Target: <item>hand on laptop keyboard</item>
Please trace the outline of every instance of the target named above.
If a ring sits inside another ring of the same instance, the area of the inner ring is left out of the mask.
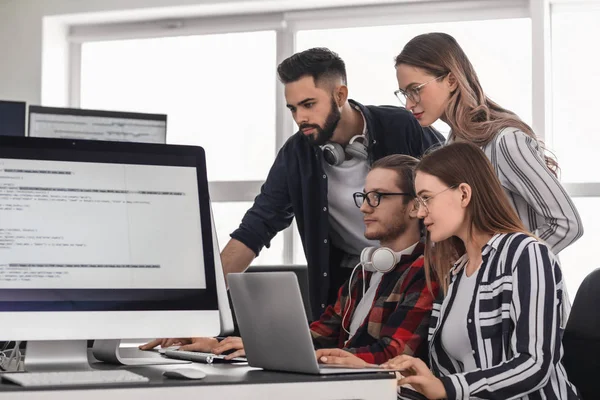
[[[322,364],[326,364],[341,365],[349,367],[357,367],[362,368],[369,367],[373,367],[373,365],[366,362],[360,358],[349,352],[341,349],[333,348],[331,349],[322,349],[316,350],[317,361]]]
[[[230,336],[219,342],[216,346],[211,349],[214,354],[221,355],[221,354],[226,355],[225,359],[228,360],[238,357],[245,357],[246,353],[245,352],[243,343],[241,337]]]

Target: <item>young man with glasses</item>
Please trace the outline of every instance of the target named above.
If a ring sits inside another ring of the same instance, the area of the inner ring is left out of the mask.
[[[371,164],[382,157],[392,154],[406,154],[419,158],[430,147],[441,144],[445,138],[431,128],[421,128],[413,116],[404,108],[388,106],[365,106],[348,98],[345,64],[337,54],[325,48],[315,48],[298,53],[283,61],[278,68],[278,75],[285,88],[287,106],[300,130],[287,141],[279,152],[260,193],[221,254],[225,274],[244,271],[264,246],[268,246],[275,235],[296,220],[308,266],[312,318],[316,318],[335,300],[338,286],[347,279],[363,247],[376,245],[362,235],[362,220],[360,212],[353,204],[352,193],[360,190]],[[324,152],[323,147],[339,149],[336,156],[327,157],[329,150]]]
[[[365,182],[364,191],[353,194],[355,203],[362,213],[365,226],[364,236],[368,239],[378,241],[380,247],[388,248],[394,252],[398,261],[389,272],[365,271],[359,266],[351,278],[340,287],[336,304],[328,307],[319,320],[311,323],[311,331],[316,348],[341,348],[353,353],[367,363],[378,364],[386,361],[396,355],[407,354],[427,360],[427,334],[433,301],[440,287],[433,281],[430,289],[427,285],[424,268],[424,245],[421,240],[422,226],[417,216],[418,204],[414,189],[414,170],[419,160],[405,155],[391,155],[374,162]]]
[[[438,282],[432,282],[431,288],[427,286],[424,268],[424,245],[421,240],[422,229],[417,215],[418,209],[414,187],[414,170],[419,160],[406,155],[391,155],[375,161],[366,178],[363,191],[354,193],[354,200],[363,217],[365,238],[378,242],[377,249],[393,252],[396,263],[392,262],[387,272],[369,271],[357,264],[350,278],[339,287],[337,299],[310,327],[316,349],[333,348],[347,350],[368,363],[381,364],[398,355],[406,354],[427,360],[427,335],[433,302],[439,291]],[[184,344],[183,349],[210,352],[218,354],[234,351],[225,357],[232,358],[245,355],[242,339],[238,337],[229,337],[220,342],[214,338],[174,339],[167,344]],[[148,349],[165,342],[159,339],[143,347]]]

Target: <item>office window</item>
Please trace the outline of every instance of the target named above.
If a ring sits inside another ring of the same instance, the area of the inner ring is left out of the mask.
[[[82,45],[81,76],[81,108],[120,110],[168,114],[167,143],[198,145],[204,146],[207,154],[208,176],[210,181],[264,180],[275,157],[275,127],[276,37],[274,31],[253,32],[97,42],[87,42]]]
[[[235,181],[261,181],[265,179],[276,154],[275,110],[276,70],[276,36],[274,31],[250,32],[97,42],[83,42],[81,51],[80,108],[159,113],[167,113],[167,142],[173,144],[200,145],[206,150],[208,181],[229,181],[231,186],[231,202],[213,203],[214,216],[220,247],[224,247],[229,239],[229,234],[237,228],[244,214],[253,203],[241,200]],[[275,264],[283,262],[283,235],[278,235],[273,241],[270,249],[265,248],[254,264]]]
[[[598,94],[600,90],[600,76],[597,72],[597,66],[600,61],[600,55],[598,51],[597,39],[600,35],[600,26],[596,23],[600,18],[600,5],[574,7],[553,7],[552,18],[552,110],[552,140],[552,148],[558,158],[561,169],[562,180],[566,182],[600,182],[600,170],[592,160],[596,160],[600,146],[600,136],[598,132],[596,118],[598,111]],[[589,223],[586,223],[586,237],[588,231]]]
[[[600,17],[600,5],[582,2],[578,4],[564,3],[554,5],[551,9],[552,111],[551,115],[552,127],[551,146],[558,160],[561,170],[562,182],[583,184],[600,182],[600,172],[594,162],[600,149],[600,137],[597,133],[596,117],[598,108],[597,94],[600,90],[600,77],[594,70],[600,59],[596,44],[600,31],[597,22]],[[560,259],[570,296],[573,299],[580,284],[587,274],[600,266],[595,248],[600,240],[600,221],[597,210],[600,206],[600,192],[590,194],[595,197],[573,198],[582,219],[585,232],[583,237],[560,254]],[[591,191],[597,185],[590,185]]]
[[[212,204],[217,233],[218,240],[221,251],[230,239],[230,233],[237,229],[245,213],[251,206],[252,202],[216,202]],[[271,248],[264,248],[259,256],[251,263],[254,265],[274,265],[283,263],[283,244],[284,236],[280,232],[271,242]]]
[[[513,111],[530,124],[532,116],[531,63],[531,23],[528,18],[452,22],[321,30],[300,31],[297,35],[297,51],[313,47],[327,47],[339,54],[346,61],[350,97],[364,104],[386,104],[399,105],[393,93],[398,87],[394,67],[394,60],[408,41],[417,35],[429,32],[444,32],[454,36],[474,65],[483,87],[489,97],[504,107]],[[450,128],[440,121],[434,125],[446,136]]]
[[[571,300],[574,299],[577,289],[585,277],[595,269],[600,267],[600,260],[597,255],[597,248],[600,241],[600,213],[597,212],[600,207],[600,197],[587,197],[583,198],[573,198],[574,202],[584,223],[585,233],[579,240],[564,250],[560,254],[560,261],[564,277]]]

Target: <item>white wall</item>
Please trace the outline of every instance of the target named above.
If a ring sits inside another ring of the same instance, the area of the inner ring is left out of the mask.
[[[55,39],[51,46],[46,45],[44,51],[48,54],[48,47],[61,46],[56,39],[61,35],[61,27],[55,22],[68,23],[85,20],[96,22],[113,21],[119,18],[147,19],[165,17],[224,14],[277,11],[357,4],[389,3],[394,0],[207,0],[0,0],[0,99],[5,99],[26,101],[32,104],[41,104],[42,80],[42,71],[43,31]],[[52,57],[44,57],[45,64],[60,63],[64,61],[51,58],[66,56],[66,48],[51,49]],[[53,82],[53,86],[62,85],[65,82]],[[66,30],[62,29],[63,37]]]

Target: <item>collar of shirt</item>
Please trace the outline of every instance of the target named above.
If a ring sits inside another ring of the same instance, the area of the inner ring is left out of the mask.
[[[502,234],[498,233],[493,236],[482,248],[482,255],[484,257],[493,251],[495,252],[498,248],[500,241],[499,239]],[[450,273],[454,276],[460,272],[468,260],[468,256],[466,252],[455,262],[453,266],[450,270]]]
[[[368,137],[367,121],[363,113],[358,105],[351,103],[350,104],[355,110],[359,111],[360,114],[363,120],[363,132],[362,134],[365,138],[369,138]]]
[[[411,255],[418,244],[420,242],[417,242],[407,248],[398,252],[395,252],[396,255],[398,260],[400,260],[402,256],[407,255]]]

